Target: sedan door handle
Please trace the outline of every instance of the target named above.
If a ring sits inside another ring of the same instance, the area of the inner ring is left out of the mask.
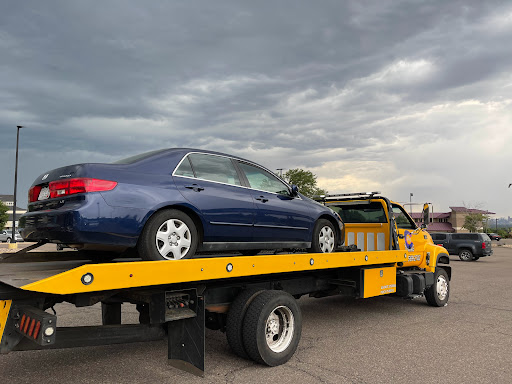
[[[193,185],[189,185],[185,186],[185,188],[194,190],[195,192],[199,192],[205,189],[201,187],[196,184],[191,184]]]
[[[263,196],[260,196],[255,199],[258,200],[262,202],[263,203],[267,202],[269,200]]]

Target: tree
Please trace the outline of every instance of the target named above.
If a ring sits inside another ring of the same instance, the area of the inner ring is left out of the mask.
[[[477,232],[480,227],[482,227],[482,223],[487,219],[487,216],[482,213],[472,212],[468,210],[467,214],[466,214],[462,228],[464,228],[471,232]]]
[[[7,212],[9,209],[1,200],[0,203],[0,229],[3,229],[9,218]]]
[[[316,177],[311,171],[304,170],[299,168],[295,169],[291,169],[286,172],[284,176],[287,181],[291,184],[294,184],[298,186],[301,193],[310,198],[316,195],[323,195],[327,193],[327,191],[318,187]]]

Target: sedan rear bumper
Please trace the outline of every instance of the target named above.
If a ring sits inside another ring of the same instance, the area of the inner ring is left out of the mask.
[[[56,243],[71,244],[106,244],[114,246],[135,247],[142,225],[142,219],[146,212],[141,210],[112,207],[106,204],[100,194],[91,194],[80,204],[69,204],[69,209],[65,203],[62,207],[56,209],[27,212],[20,219],[20,227],[23,226],[22,237],[27,241],[36,241],[45,240]]]

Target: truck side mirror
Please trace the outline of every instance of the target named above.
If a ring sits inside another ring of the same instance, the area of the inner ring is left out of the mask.
[[[427,203],[425,203],[423,207],[422,215],[423,217],[423,222],[425,226],[424,228],[423,224],[421,227],[425,229],[428,225],[430,221],[429,208],[429,204]]]
[[[298,195],[299,189],[297,185],[292,185],[291,188],[291,195],[292,197],[296,197]]]

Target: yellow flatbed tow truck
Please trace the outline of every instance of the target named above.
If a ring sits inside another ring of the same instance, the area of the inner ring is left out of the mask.
[[[139,261],[135,259],[120,259],[107,263],[97,263],[77,257],[78,252],[19,252],[0,259],[0,353],[38,349],[66,348],[146,341],[168,338],[168,357],[171,365],[200,376],[204,375],[204,337],[206,327],[225,331],[230,346],[237,355],[270,366],[282,365],[292,357],[299,343],[301,331],[301,312],[296,300],[302,296],[321,297],[339,294],[360,298],[366,298],[390,294],[406,298],[425,296],[430,306],[441,307],[448,302],[451,271],[447,250],[434,244],[426,230],[417,227],[401,206],[374,192],[323,196],[322,202],[340,214],[345,223],[345,246],[333,253],[295,253],[249,256],[215,256],[176,261]],[[102,326],[57,327],[57,315],[49,311],[59,302],[69,302],[80,308],[102,302]],[[137,304],[140,325],[121,325],[121,307],[123,303]],[[424,216],[428,221],[428,205]]]

